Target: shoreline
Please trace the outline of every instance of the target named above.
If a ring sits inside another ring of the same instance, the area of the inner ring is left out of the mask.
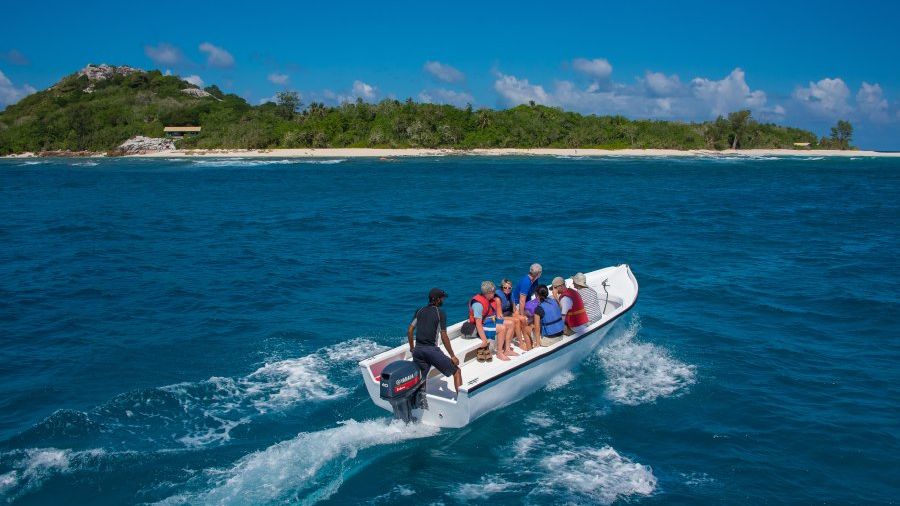
[[[600,149],[506,148],[491,148],[466,150],[445,148],[431,149],[418,148],[396,149],[362,148],[305,148],[301,149],[216,149],[172,150],[123,155],[122,158],[190,158],[194,157],[231,158],[247,157],[254,158],[387,158],[453,156],[559,156],[582,157],[719,157],[734,156],[751,158],[760,156],[809,157],[900,157],[900,152],[884,152],[860,150],[805,150],[783,149],[713,150],[637,149],[608,150]],[[40,157],[44,158],[109,157],[104,153],[63,153],[55,152],[48,154],[22,153],[0,157],[16,159]]]

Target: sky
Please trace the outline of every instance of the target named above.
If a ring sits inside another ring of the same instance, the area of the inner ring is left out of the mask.
[[[531,101],[587,114],[619,114],[632,118],[700,121],[748,107],[757,120],[810,129],[821,137],[840,119],[849,120],[855,127],[854,144],[867,149],[900,150],[900,2],[858,0],[854,2],[819,1],[689,2],[652,1],[606,2],[352,2],[336,2],[54,2],[10,2],[0,7],[0,109],[93,62],[169,71],[202,86],[214,84],[257,105],[285,89],[299,92],[305,104],[314,101],[335,104],[360,97],[367,101],[395,98],[478,107],[504,108]]]

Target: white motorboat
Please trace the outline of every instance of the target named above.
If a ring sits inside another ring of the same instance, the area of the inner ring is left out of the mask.
[[[433,367],[423,385],[419,384],[408,345],[405,344],[358,362],[367,390],[375,404],[403,418],[390,400],[382,398],[382,391],[393,390],[398,392],[413,384],[421,390],[406,406],[407,413],[422,423],[441,427],[456,428],[463,427],[488,412],[516,402],[547,385],[553,378],[573,368],[600,346],[621,317],[631,309],[637,300],[638,284],[628,265],[623,264],[586,273],[587,284],[599,292],[603,316],[592,323],[582,332],[571,335],[548,347],[540,347],[527,351],[514,347],[518,355],[507,361],[477,362],[476,351],[481,345],[480,339],[464,338],[460,331],[463,321],[447,327],[453,351],[460,360],[463,383],[457,394],[454,389],[453,378],[443,376]],[[402,378],[394,378],[389,384],[385,368],[395,371],[405,370]],[[572,279],[566,279],[567,286],[572,286]],[[426,403],[420,402],[423,392]],[[407,362],[389,366],[399,361]]]

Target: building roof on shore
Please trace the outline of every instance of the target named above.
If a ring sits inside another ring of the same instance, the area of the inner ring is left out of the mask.
[[[164,132],[201,132],[201,127],[199,126],[164,126]]]

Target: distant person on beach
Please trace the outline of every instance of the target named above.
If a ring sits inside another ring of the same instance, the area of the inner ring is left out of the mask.
[[[589,320],[589,324],[597,321],[602,318],[602,310],[599,304],[599,295],[595,290],[587,285],[585,274],[578,272],[572,278],[574,287],[578,292],[582,299]]]
[[[513,284],[511,280],[504,278],[501,282],[500,287],[496,292],[497,298],[500,302],[500,305],[507,329],[506,344],[508,355],[515,356],[519,354],[512,352],[511,346],[514,338],[519,339],[519,347],[527,351],[530,347],[526,347],[524,339],[523,330],[526,320],[524,316],[515,311],[516,302],[512,295]]]
[[[492,281],[482,281],[480,292],[472,297],[469,302],[469,322],[475,324],[476,334],[482,341],[482,346],[478,353],[478,361],[491,361],[491,354],[488,339],[496,338],[496,352],[499,359],[505,361],[509,359],[505,352],[506,324],[505,326],[499,301],[496,297],[496,287]]]
[[[551,283],[554,295],[559,303],[561,312],[565,323],[565,334],[570,335],[577,332],[583,332],[587,327],[589,320],[581,296],[575,289],[567,287],[562,277],[556,277]]]
[[[539,263],[534,263],[530,266],[529,273],[521,278],[514,288],[511,294],[520,315],[524,315],[524,309],[526,301],[532,298],[539,283],[542,272],[542,267]]]
[[[417,311],[409,325],[407,333],[410,349],[414,362],[419,368],[426,379],[431,366],[435,367],[445,376],[453,376],[457,393],[462,383],[462,378],[458,359],[454,355],[446,329],[446,314],[441,307],[447,294],[439,288],[432,288],[428,295],[429,303]],[[445,349],[450,356],[445,355],[437,346],[438,333]],[[413,338],[415,332],[415,342]]]
[[[560,307],[557,301],[549,296],[549,291],[546,285],[539,285],[536,290],[536,294],[539,301],[534,310],[534,324],[535,346],[550,346],[558,342],[563,338],[565,326]]]

